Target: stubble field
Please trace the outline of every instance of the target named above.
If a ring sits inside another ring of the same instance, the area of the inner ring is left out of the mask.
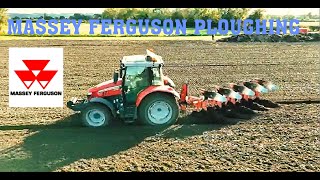
[[[302,101],[319,99],[319,57],[320,43],[216,43],[209,41],[176,41],[166,40],[162,41],[100,40],[12,40],[10,41],[0,41],[0,87],[0,171],[320,171],[319,122],[319,103],[315,102],[307,103]],[[124,55],[144,54],[146,48],[152,48],[165,59],[164,72],[176,83],[178,92],[184,82],[189,81],[190,94],[197,95],[200,88],[210,88],[214,86],[256,78],[264,78],[272,81],[280,87],[279,91],[262,96],[275,102],[282,101],[281,107],[262,112],[257,116],[249,120],[234,119],[233,123],[205,123],[200,119],[193,119],[184,124],[185,117],[176,124],[166,129],[145,127],[133,125],[116,124],[110,127],[99,129],[84,128],[78,124],[76,115],[66,107],[62,108],[8,108],[8,47],[64,47],[64,104],[73,96],[84,97],[88,88],[112,78],[113,70],[119,66],[119,61]]]

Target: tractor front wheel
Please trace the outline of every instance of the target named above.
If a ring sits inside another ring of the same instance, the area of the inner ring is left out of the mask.
[[[81,113],[81,117],[83,125],[89,127],[102,127],[108,125],[111,120],[112,116],[110,111],[108,108],[101,104],[95,103],[90,103]]]
[[[147,96],[142,102],[139,107],[138,111],[139,119],[142,124],[155,126],[156,125],[170,125],[174,123],[175,123],[178,118],[179,114],[179,107],[175,98],[175,97],[169,94],[161,93],[155,93]]]

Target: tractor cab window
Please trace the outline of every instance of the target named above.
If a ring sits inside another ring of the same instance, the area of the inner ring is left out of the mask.
[[[162,85],[163,81],[162,80],[161,71],[160,67],[155,67],[153,68],[152,69],[152,77],[153,77],[152,81],[152,85]]]
[[[150,86],[151,82],[150,75],[151,77],[151,68],[145,67],[127,67],[125,72],[124,79],[124,88],[123,88],[125,95],[126,102],[130,104],[131,103],[135,103],[137,95],[143,90],[148,87]]]
[[[125,86],[127,86],[130,88],[135,88],[143,86],[144,87],[149,85],[148,82],[149,77],[148,68],[144,67],[127,67],[126,71],[125,80]]]

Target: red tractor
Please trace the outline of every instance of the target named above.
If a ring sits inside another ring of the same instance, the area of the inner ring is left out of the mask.
[[[94,127],[105,126],[114,118],[118,116],[126,121],[134,121],[138,119],[141,123],[149,125],[161,125],[174,123],[177,119],[179,114],[179,110],[178,99],[180,99],[180,95],[175,90],[173,81],[167,77],[163,75],[162,70],[163,62],[162,57],[155,54],[149,50],[147,50],[147,55],[142,55],[124,56],[121,63],[119,72],[115,72],[113,79],[102,83],[94,87],[89,89],[87,99],[83,100],[79,100],[76,98],[71,99],[67,104],[68,107],[76,111],[81,111],[82,120],[84,125]]]
[[[88,90],[87,98],[83,99],[73,98],[67,102],[67,107],[75,111],[80,111],[83,124],[90,127],[97,127],[106,126],[113,119],[119,117],[126,122],[134,122],[138,120],[141,123],[147,125],[169,125],[175,123],[179,116],[180,110],[186,110],[187,105],[195,107],[198,111],[210,107],[215,107],[220,108],[228,103],[235,104],[243,99],[247,101],[251,99],[256,99],[260,94],[276,88],[272,83],[261,80],[256,80],[236,85],[231,83],[229,88],[216,87],[216,92],[202,91],[203,96],[197,97],[187,95],[187,84],[184,84],[180,94],[174,89],[175,85],[169,77],[163,75],[162,69],[163,65],[162,57],[147,49],[146,55],[140,55],[124,56],[121,61],[119,71],[114,73],[113,80],[106,81],[93,87]]]

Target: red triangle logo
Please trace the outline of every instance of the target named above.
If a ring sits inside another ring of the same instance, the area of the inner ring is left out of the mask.
[[[51,60],[22,60],[27,67],[30,71],[35,70],[40,70],[40,71],[44,69],[49,62]]]
[[[36,78],[32,72],[27,70],[28,71],[20,70],[16,70],[15,72],[19,78],[23,83],[28,90],[34,82]]]
[[[45,89],[47,85],[48,85],[50,81],[38,81],[40,85],[43,89]]]
[[[35,81],[22,81],[27,88],[28,89],[31,87],[34,82]]]
[[[43,70],[42,72],[41,70],[37,77],[37,80],[43,89],[45,89],[50,82],[57,72],[57,70]]]
[[[31,87],[35,80],[37,80],[42,88],[45,89],[48,85],[57,72],[57,70],[43,70],[49,62],[51,60],[23,60],[24,64],[26,65],[29,70],[15,70],[15,72],[19,78],[23,83],[28,90]]]

